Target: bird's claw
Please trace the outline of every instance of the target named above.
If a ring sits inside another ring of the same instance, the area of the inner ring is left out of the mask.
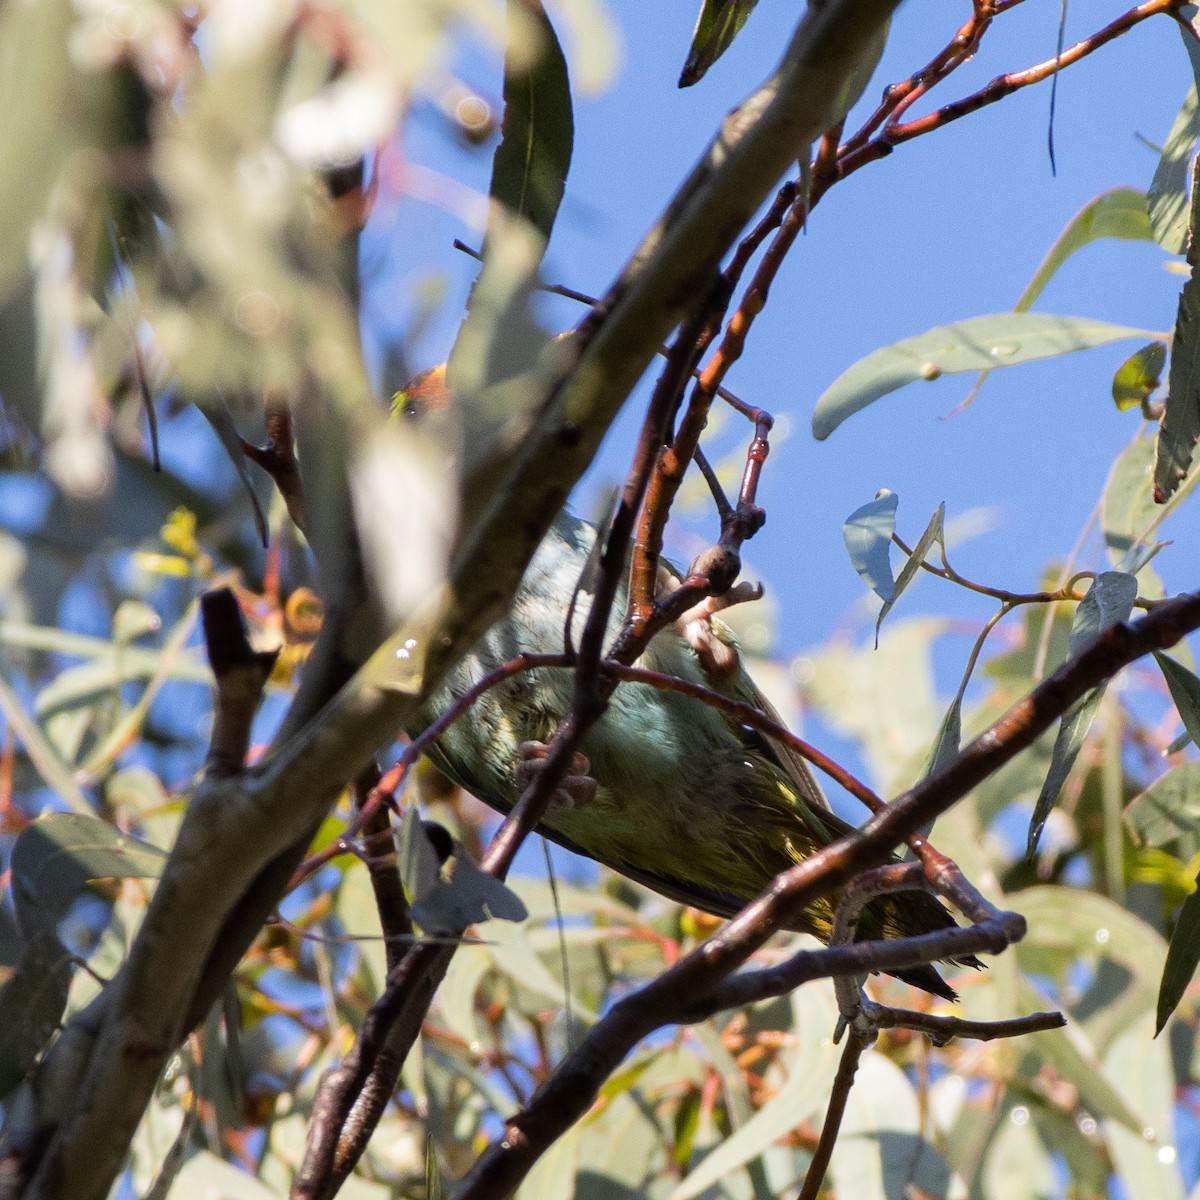
[[[678,617],[675,623],[679,632],[697,655],[701,668],[710,679],[720,682],[731,682],[741,669],[739,652],[735,645],[713,627],[712,616],[736,604],[760,599],[763,593],[761,586],[744,581],[721,596],[709,596]]]
[[[588,806],[596,799],[597,781],[589,775],[590,762],[581,752],[575,752],[572,757],[568,772],[560,782],[551,798],[551,807],[568,811]],[[516,774],[518,789],[523,792],[541,769],[549,752],[549,745],[538,741],[529,741],[521,744],[521,761],[518,765]]]

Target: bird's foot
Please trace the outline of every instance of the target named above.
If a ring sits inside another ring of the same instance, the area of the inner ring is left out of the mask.
[[[736,604],[759,599],[763,595],[761,586],[744,581],[723,595],[708,597],[680,616],[675,623],[680,633],[695,652],[706,675],[715,681],[726,682],[734,678],[740,669],[740,660],[737,648],[713,626],[711,618],[719,612]]]
[[[589,775],[590,763],[583,753],[575,752],[572,757],[568,772],[560,782],[551,799],[551,806],[561,810],[571,810],[587,806],[595,800],[597,789],[597,781]],[[541,769],[549,752],[549,745],[538,741],[526,741],[520,747],[522,759],[517,768],[517,784],[522,793]]]

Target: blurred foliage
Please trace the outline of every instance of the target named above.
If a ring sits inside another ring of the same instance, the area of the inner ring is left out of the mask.
[[[311,6],[45,0],[0,6],[0,143],[9,183],[0,193],[0,713],[0,816],[10,900],[0,912],[0,1088],[6,1117],[20,1113],[22,1085],[57,1032],[115,973],[137,927],[207,746],[211,678],[195,629],[197,596],[215,585],[234,587],[256,644],[283,646],[255,732],[255,754],[274,730],[321,623],[312,560],[279,500],[242,462],[239,437],[263,441],[262,399],[323,389],[340,421],[377,432],[387,412],[372,402],[359,347],[352,205],[322,181],[388,138],[413,104],[433,101],[483,145],[494,126],[446,75],[452,42],[466,31],[501,59],[509,23],[485,0]],[[957,978],[963,1017],[995,1020],[1058,1004],[1071,1018],[1067,1031],[936,1051],[911,1033],[887,1034],[865,1060],[829,1176],[838,1196],[1103,1197],[1184,1196],[1197,1180],[1180,1153],[1180,1115],[1199,1104],[1196,877],[1200,862],[1200,685],[1185,646],[1157,669],[1145,663],[1114,682],[1062,736],[1046,736],[937,823],[932,838],[994,902],[1027,915],[1029,937],[984,973]],[[712,932],[713,919],[574,864],[567,880],[516,878],[512,894],[474,882],[476,903],[521,922],[488,921],[459,953],[347,1198],[426,1197],[459,1176],[602,1011]],[[223,1002],[176,1055],[136,1138],[125,1181],[139,1196],[285,1196],[300,1160],[318,1076],[344,1052],[386,979],[385,951],[361,839],[335,853],[352,814],[346,796],[315,839],[324,862],[296,886],[240,966]],[[988,627],[984,596],[971,661],[946,621],[891,615],[877,642],[838,640],[785,664],[768,661],[772,609],[736,609],[756,675],[784,713],[806,706],[855,751],[882,793],[892,795],[941,763],[1107,623],[1162,593],[1151,564],[1162,519],[1189,499],[1198,473],[1185,474],[1166,509],[1153,505],[1154,437],[1141,428],[1104,484],[1090,558],[1054,566],[1044,586],[1072,597],[1013,605]],[[833,990],[824,984],[649,1040],[609,1081],[594,1108],[539,1164],[519,1194],[535,1198],[772,1198],[796,1187],[810,1159],[836,1063]],[[1150,238],[1179,254],[1187,242],[1187,166],[1199,127],[1193,88],[1168,143],[1148,198],[1128,188],[1097,198],[1063,234],[1013,315],[977,318],[884,349],[847,372],[821,403],[825,430],[903,382],[1063,353],[1143,331],[1027,312],[1037,292],[1077,248],[1098,237]],[[517,42],[507,42],[505,145],[493,187],[545,237],[562,192],[538,173],[565,174],[572,136],[564,57],[540,5],[510,5]],[[424,765],[401,797],[453,832],[458,861],[448,882],[423,848],[420,902],[466,876],[495,818]],[[898,501],[886,499],[887,520],[861,527],[856,559],[891,610],[925,556],[954,549],[940,509],[895,577],[888,557]],[[592,0],[554,5],[577,78],[596,83],[612,66],[612,36]],[[727,46],[754,5],[704,2],[689,67],[697,79]],[[1120,368],[1113,395],[1153,420],[1163,363],[1158,341]],[[932,664],[950,648],[965,669],[953,698],[942,695]],[[884,997],[920,1007],[934,1002],[882,979]],[[1040,796],[1041,848],[1026,857],[1027,832]],[[514,288],[525,297],[543,245],[536,244]],[[775,961],[798,939],[787,938],[763,954]]]

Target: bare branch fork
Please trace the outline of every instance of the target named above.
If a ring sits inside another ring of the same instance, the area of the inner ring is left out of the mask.
[[[799,1200],[816,1200],[829,1165],[859,1061],[883,1028],[906,1028],[925,1033],[938,1046],[956,1037],[989,1040],[1063,1027],[1067,1023],[1059,1012],[1038,1013],[1009,1020],[980,1022],[903,1010],[877,1004],[866,998],[854,977],[837,974],[833,980],[842,1021],[850,1033],[833,1085],[821,1133],[799,1195]],[[847,885],[836,912],[831,947],[855,949],[854,933],[862,908],[871,898],[897,890],[924,889],[949,898],[974,924],[972,929],[949,930],[959,947],[929,954],[925,961],[961,952],[968,940],[957,935],[983,932],[1001,946],[1020,940],[1026,929],[1022,916],[998,910],[985,900],[954,865],[945,860],[934,875],[927,875],[924,863],[895,863],[866,872]],[[995,952],[993,946],[973,947]],[[906,943],[927,939],[902,939]]]

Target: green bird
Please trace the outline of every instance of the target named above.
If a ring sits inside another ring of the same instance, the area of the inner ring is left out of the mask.
[[[775,877],[853,828],[833,813],[805,761],[788,747],[742,725],[710,704],[643,684],[622,682],[582,744],[582,757],[537,827],[544,836],[676,901],[728,919],[762,892]],[[512,809],[571,701],[571,672],[549,667],[520,673],[485,692],[430,748],[429,757],[450,779],[503,814]],[[531,560],[508,611],[455,667],[408,732],[418,734],[488,673],[522,653],[561,653],[568,613],[598,535],[589,523],[563,512]],[[692,614],[657,634],[636,665],[716,690],[778,718],[741,663],[731,631],[718,618]],[[865,907],[857,933],[861,940],[915,935],[955,926],[952,916],[933,895],[912,891],[883,896]],[[443,372],[435,367],[396,396],[397,410],[411,414],[446,401]],[[812,903],[794,927],[829,942],[837,893]],[[949,1000],[956,995],[931,965],[896,972],[899,978]],[[628,593],[622,584],[610,620],[609,639],[618,629]],[[574,613],[573,644],[577,644],[588,605],[581,594]],[[954,961],[979,966],[970,956]]]

